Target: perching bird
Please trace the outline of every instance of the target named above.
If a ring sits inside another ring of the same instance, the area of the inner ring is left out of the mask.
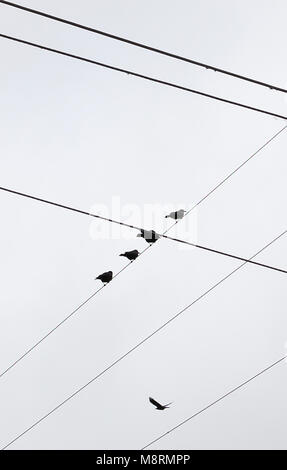
[[[165,218],[168,218],[169,217],[175,220],[178,220],[183,218],[186,211],[182,209],[179,210],[174,212],[172,212],[168,215],[165,216]]]
[[[98,279],[101,280],[104,284],[108,283],[112,280],[113,276],[113,272],[111,271],[107,271],[109,272],[106,272],[100,275],[96,278],[94,279]]]
[[[163,410],[167,408],[169,408],[169,405],[173,402],[166,404],[168,405],[162,405],[155,400],[153,398],[149,397],[149,401],[155,406],[157,410]]]
[[[161,236],[154,231],[155,230],[149,230],[151,231],[141,229],[141,233],[138,234],[137,237],[141,237],[145,239],[148,243],[153,243],[157,241],[160,237]]]
[[[131,250],[133,251],[129,251],[119,255],[119,256],[123,256],[127,258],[128,260],[132,261],[136,259],[139,255],[139,251],[137,250]]]

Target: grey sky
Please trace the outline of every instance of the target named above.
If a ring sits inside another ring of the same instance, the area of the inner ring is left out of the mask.
[[[1,39],[1,132],[0,185],[89,210],[96,204],[111,206],[113,197],[120,197],[123,204],[135,204],[144,212],[144,204],[192,205],[282,127],[285,121],[243,110],[20,45]],[[248,265],[167,328],[16,443],[10,449],[138,449],[287,352],[287,305],[286,275]],[[162,239],[74,317],[2,379],[0,407],[1,422],[0,441],[1,447],[57,404],[238,265],[236,261],[200,251],[180,249],[174,242]],[[134,239],[92,240],[90,219],[0,192],[1,222],[0,371],[7,367],[30,346],[100,286],[94,277],[105,270],[118,271],[127,262],[117,254],[130,249],[142,249],[147,245],[134,234]],[[287,88],[285,1],[224,1],[83,1],[29,0],[20,3]],[[198,242],[246,257],[251,256],[286,228],[286,131],[200,206],[197,215]],[[149,53],[0,5],[0,31],[141,72],[287,115],[284,95]],[[285,432],[287,383],[286,364],[283,364],[153,446],[159,449],[286,448]],[[258,257],[258,261],[286,268],[286,236]],[[150,395],[163,402],[175,401],[165,413],[156,413],[147,400]]]

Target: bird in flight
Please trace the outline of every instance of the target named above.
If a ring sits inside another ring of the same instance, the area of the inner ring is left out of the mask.
[[[167,218],[169,217],[175,220],[178,220],[183,218],[186,211],[182,209],[179,210],[174,212],[172,212],[164,217]]]
[[[152,398],[150,396],[149,399],[150,403],[151,403],[155,406],[157,410],[163,410],[167,408],[169,408],[169,406],[172,402],[169,403],[165,405],[162,405]]]
[[[113,277],[113,272],[111,271],[109,271],[99,275],[95,280],[98,279],[100,280],[105,284],[109,283],[112,279]]]
[[[129,251],[119,255],[119,256],[123,256],[127,258],[128,260],[132,261],[136,259],[139,255],[139,251],[137,250],[131,250],[133,251]]]
[[[160,237],[161,236],[154,231],[155,230],[149,230],[151,231],[141,229],[140,233],[136,236],[139,237],[141,237],[145,239],[148,243],[155,243]]]

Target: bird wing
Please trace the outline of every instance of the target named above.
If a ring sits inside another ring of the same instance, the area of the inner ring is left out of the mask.
[[[149,397],[149,401],[155,406],[163,406],[155,400],[153,398]]]

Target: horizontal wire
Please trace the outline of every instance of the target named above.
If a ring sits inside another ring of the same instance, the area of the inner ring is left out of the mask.
[[[139,227],[123,222],[108,218],[102,216],[61,204],[57,203],[37,197],[3,187],[0,187],[0,190],[3,191],[31,199],[40,202],[58,207],[92,217],[112,223],[127,227],[133,229],[143,232],[147,231],[141,227]],[[247,262],[255,265],[287,274],[287,270],[265,264],[252,261],[250,259],[242,257],[218,250],[207,247],[184,240],[165,235],[166,234],[158,234],[158,236],[167,239],[183,244],[191,246],[196,248],[228,257],[238,260]]]
[[[35,422],[12,440],[1,449],[4,450],[30,431],[52,414],[98,379],[120,362],[134,351],[136,350],[150,339],[180,316],[191,307],[220,285],[226,280],[231,277],[234,273],[238,271],[248,263],[245,262],[239,266],[227,275],[220,279],[220,280],[191,303],[179,312],[141,341],[134,346],[94,377],[59,404]],[[262,248],[249,259],[251,259],[255,257],[261,253],[286,234],[287,230],[286,230],[272,240]]]
[[[240,389],[246,385],[260,376],[285,360],[287,356],[283,356],[275,362],[263,369],[253,376],[231,390],[222,396],[203,408],[175,426],[152,441],[141,449],[142,450],[146,449],[166,436],[185,424],[191,420],[204,412],[224,399]]]
[[[191,212],[200,205],[212,194],[218,189],[243,167],[252,159],[271,143],[275,138],[281,134],[287,129],[287,125],[282,128],[269,139],[259,148],[244,161],[237,167],[225,177],[216,185],[204,196],[198,201],[188,210],[186,212],[183,217],[184,218]],[[171,230],[175,226],[181,221],[177,219],[168,229],[164,234]]]
[[[126,74],[152,82],[167,86],[172,88],[191,93],[211,99],[228,104],[250,110],[267,115],[285,120],[287,120],[287,116],[286,116],[262,109],[238,102],[230,100],[206,93],[183,86],[170,82],[158,79],[132,71],[103,63],[90,59],[52,48],[11,36],[3,34],[0,34],[0,37],[19,43],[27,45],[43,50],[55,53],[64,56],[75,59],[80,60],[84,62],[89,63],[111,70]]]
[[[259,148],[249,157],[237,167],[222,180],[211,190],[202,198],[186,212],[185,216],[186,216],[194,209],[198,206],[214,192],[233,176],[236,173],[243,167],[254,157],[259,153],[273,141],[273,140],[287,129],[287,125],[282,128],[274,135]]]
[[[287,90],[283,88],[264,82],[232,72],[204,63],[173,53],[141,43],[125,38],[97,29],[75,22],[34,9],[8,1],[0,0],[0,3],[37,15],[59,22],[109,38],[156,53],[178,60],[220,73],[261,86],[280,92],[287,93]]]

